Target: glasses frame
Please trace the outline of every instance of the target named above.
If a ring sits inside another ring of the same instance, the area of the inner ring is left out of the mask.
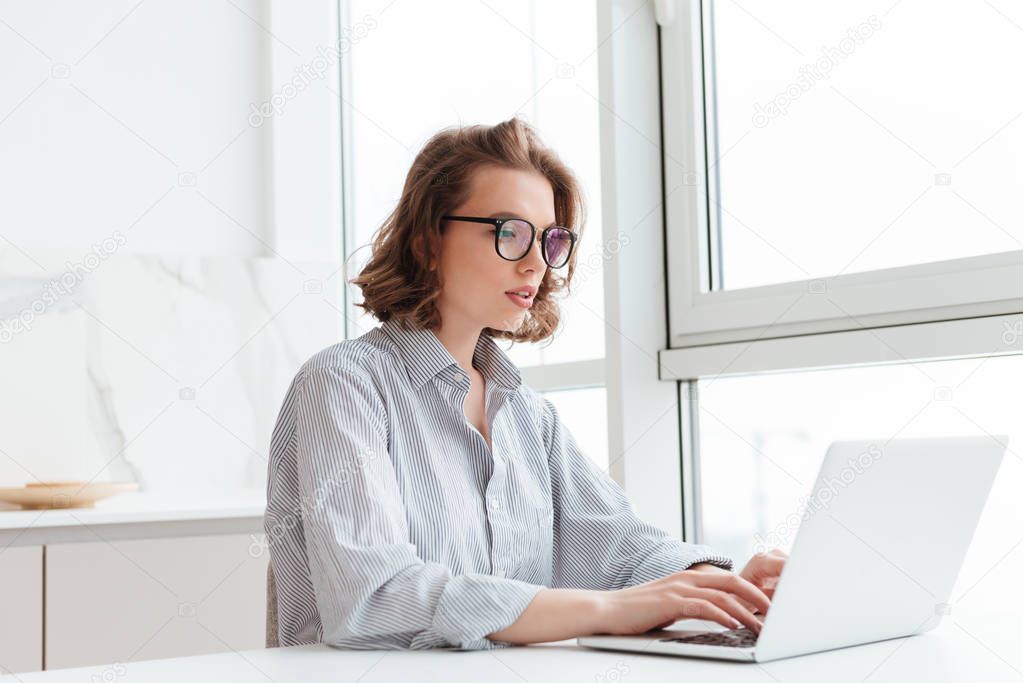
[[[527,257],[536,239],[536,226],[528,220],[516,217],[494,218],[466,216],[446,215],[440,217],[445,220],[461,221],[494,225],[496,228],[494,238],[494,247],[497,254],[503,259],[509,261],[517,261]],[[575,247],[578,236],[575,232],[563,226],[550,225],[541,232],[541,254],[545,263],[552,269],[565,267],[570,260]],[[521,257],[514,258],[505,257],[500,251],[499,244],[501,226],[505,223],[514,220],[528,224],[531,230],[531,236],[528,247]],[[546,249],[549,232],[555,229],[564,230],[570,237],[570,246],[564,263],[558,266],[552,265],[547,259]]]

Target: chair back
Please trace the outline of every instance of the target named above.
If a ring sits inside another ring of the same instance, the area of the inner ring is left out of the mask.
[[[272,562],[268,562],[267,571],[266,606],[266,647],[269,648],[279,647],[278,630],[277,596],[273,571]]]

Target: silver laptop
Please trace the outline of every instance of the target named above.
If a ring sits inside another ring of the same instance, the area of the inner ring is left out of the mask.
[[[804,512],[797,535],[758,636],[746,628],[727,630],[706,621],[702,630],[692,630],[693,620],[679,622],[668,628],[630,636],[601,635],[578,638],[579,645],[604,649],[759,662],[918,634],[933,629],[949,610],[948,600],[1001,462],[1008,437],[986,436],[835,442],[829,448]]]

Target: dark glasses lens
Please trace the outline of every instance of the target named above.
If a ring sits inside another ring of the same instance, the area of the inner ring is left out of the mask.
[[[555,268],[563,266],[568,261],[573,245],[572,234],[567,229],[560,227],[552,227],[545,230],[544,247],[545,259],[550,267]]]
[[[533,231],[530,224],[521,220],[511,219],[503,222],[498,229],[497,247],[501,256],[509,260],[516,260],[522,258],[531,247],[533,239]]]

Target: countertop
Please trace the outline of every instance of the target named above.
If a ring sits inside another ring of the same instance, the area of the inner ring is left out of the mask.
[[[98,502],[91,508],[50,509],[46,510],[0,510],[0,547],[111,540],[249,533],[262,533],[266,494],[263,490],[251,489],[222,494],[214,492],[200,495],[139,492],[121,494]]]

